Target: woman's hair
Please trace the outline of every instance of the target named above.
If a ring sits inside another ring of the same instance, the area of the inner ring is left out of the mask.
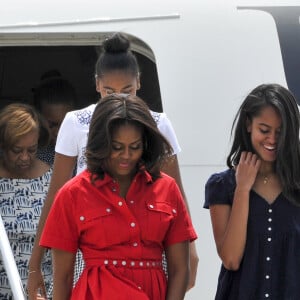
[[[119,33],[115,33],[110,37],[105,40],[103,44],[103,53],[99,57],[96,63],[95,70],[95,76],[100,78],[106,73],[114,71],[121,71],[139,77],[139,68],[137,60],[135,56],[130,49],[130,42],[125,35]]]
[[[246,98],[240,107],[234,120],[231,132],[234,136],[231,150],[227,158],[227,165],[231,168],[238,165],[242,151],[254,152],[251,141],[250,133],[247,130],[247,123],[252,122],[253,118],[257,117],[265,107],[272,107],[277,111],[281,118],[282,123],[277,143],[276,152],[275,170],[279,177],[283,186],[283,194],[293,203],[300,205],[300,154],[299,131],[299,111],[296,100],[291,92],[287,89],[277,84],[262,84],[255,88]]]
[[[43,104],[47,104],[54,105],[60,104],[68,106],[75,109],[77,101],[75,89],[69,81],[61,77],[51,77],[42,80],[40,84],[34,90],[33,99],[33,103],[36,108],[41,112]]]
[[[14,103],[4,107],[0,112],[0,146],[2,150],[7,150],[14,146],[19,140],[21,138],[33,130],[37,130],[39,133],[39,146],[47,145],[49,141],[49,133],[48,128],[45,122],[38,112],[31,106],[26,104],[18,103]]]
[[[142,167],[150,173],[154,180],[159,177],[161,164],[165,161],[166,158],[172,155],[172,148],[164,136],[160,133],[148,107],[143,100],[136,96],[120,94],[112,94],[100,100],[96,107],[91,120],[86,150],[87,167],[92,174],[96,174],[98,177],[103,178],[104,174],[107,170],[105,168],[106,162],[109,158],[112,150],[112,136],[116,129],[125,124],[131,124],[142,129],[143,145],[143,151],[140,163],[136,170]]]

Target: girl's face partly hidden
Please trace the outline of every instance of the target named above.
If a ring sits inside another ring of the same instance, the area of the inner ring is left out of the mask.
[[[272,106],[268,106],[263,108],[259,115],[253,118],[251,123],[248,124],[247,129],[250,134],[251,138],[252,145],[256,153],[261,159],[262,161],[267,162],[273,163],[276,159],[277,148],[277,144],[280,133],[282,121],[280,115]]]
[[[35,160],[38,147],[38,140],[39,136],[38,134],[38,130],[32,130],[32,131],[21,137],[18,142],[9,149],[4,151],[3,163],[10,174],[14,175],[14,177],[19,178],[26,178],[28,173],[31,169]]]
[[[142,129],[132,124],[126,124],[121,126],[114,130],[112,137],[112,147],[110,156],[107,162],[107,169],[111,176],[117,180],[131,180],[136,173],[138,164],[141,158],[143,151],[143,142]]]
[[[96,89],[101,95],[102,98],[110,94],[116,93],[119,94],[127,94],[136,95],[136,91],[140,88],[140,82],[138,77],[126,72],[120,71],[112,71],[107,73],[96,79]]]
[[[50,143],[53,145],[57,144],[56,143],[57,137],[60,126],[67,112],[71,110],[72,108],[71,106],[64,104],[49,104],[45,103],[42,105],[41,112],[42,114],[48,123],[49,128],[50,132]]]

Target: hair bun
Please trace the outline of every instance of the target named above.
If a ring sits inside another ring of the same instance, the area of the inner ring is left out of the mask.
[[[103,44],[103,47],[106,53],[115,53],[126,52],[129,50],[130,46],[130,41],[125,36],[120,33],[115,33],[110,37],[105,40]]]

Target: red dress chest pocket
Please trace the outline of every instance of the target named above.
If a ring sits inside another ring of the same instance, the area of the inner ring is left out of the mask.
[[[161,243],[163,242],[170,226],[171,226],[173,220],[177,214],[176,208],[167,203],[163,202],[157,202],[153,201],[153,202],[149,201],[146,205],[146,209],[143,217],[141,220],[141,228],[143,240]]]
[[[99,249],[111,246],[118,244],[123,243],[129,240],[128,231],[124,230],[125,226],[123,225],[124,221],[116,209],[108,205],[109,206],[100,207],[96,209],[90,209],[83,212],[79,217],[79,226],[81,243],[85,244],[92,248]]]

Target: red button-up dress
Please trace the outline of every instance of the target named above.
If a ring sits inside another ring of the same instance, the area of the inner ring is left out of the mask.
[[[106,175],[103,180],[98,180],[92,185],[90,181],[91,175],[87,170],[72,179],[61,188],[56,197],[46,222],[40,243],[41,246],[59,249],[75,253],[79,248],[82,252],[86,266],[78,282],[72,292],[71,300],[164,300],[166,296],[167,283],[165,274],[161,266],[162,252],[170,245],[188,240],[193,241],[197,238],[178,187],[172,178],[164,174],[157,181],[152,181],[151,175],[144,171],[139,172],[135,177],[129,189],[125,199],[119,196],[119,186],[110,176]]]

